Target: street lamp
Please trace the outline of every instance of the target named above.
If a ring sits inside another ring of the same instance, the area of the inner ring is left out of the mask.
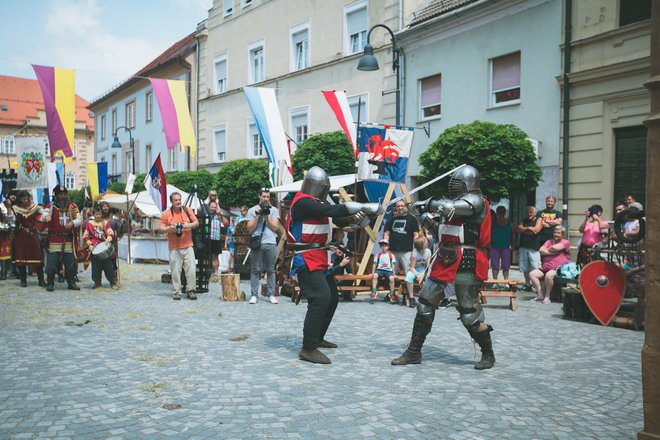
[[[398,70],[399,64],[399,57],[400,53],[397,43],[397,38],[391,29],[385,25],[381,24],[376,24],[369,29],[367,36],[367,43],[364,48],[364,55],[360,58],[357,69],[363,71],[371,71],[379,69],[378,61],[373,54],[373,48],[369,42],[372,31],[377,27],[381,27],[387,30],[391,34],[392,48],[392,66],[396,76],[395,105],[396,125],[400,127],[400,79]]]
[[[132,135],[131,129],[125,126],[120,126],[115,130],[114,135],[114,140],[110,148],[117,148],[121,149],[123,147],[119,141],[117,134],[118,130],[123,128],[124,130],[128,131],[129,135],[129,142],[131,154],[132,163],[132,167],[131,172],[135,174],[135,162],[134,141]],[[128,175],[130,173],[127,173],[127,177]]]

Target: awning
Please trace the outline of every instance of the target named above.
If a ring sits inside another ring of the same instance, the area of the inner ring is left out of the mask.
[[[356,174],[345,174],[347,175],[330,176],[330,192],[336,192],[342,187],[348,186],[356,182]],[[294,182],[278,186],[270,189],[270,192],[286,193],[293,192],[299,192],[303,181],[299,180]]]

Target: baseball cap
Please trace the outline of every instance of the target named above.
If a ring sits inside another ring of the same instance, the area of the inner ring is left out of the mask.
[[[389,245],[389,241],[386,239],[381,239],[379,242],[379,244],[385,244]]]

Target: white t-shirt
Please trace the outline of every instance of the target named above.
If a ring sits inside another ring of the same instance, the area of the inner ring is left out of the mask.
[[[427,265],[427,259],[432,256],[431,250],[427,248],[420,252],[416,249],[413,249],[412,256],[415,260],[415,270],[418,272],[422,272],[426,269]]]

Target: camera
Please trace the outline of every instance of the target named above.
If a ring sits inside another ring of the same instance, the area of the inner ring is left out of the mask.
[[[175,224],[176,235],[177,237],[181,237],[182,235],[182,224],[180,223],[176,223],[178,224]]]
[[[597,215],[599,211],[597,207],[592,206],[588,208],[589,215],[592,216]]]
[[[263,204],[261,205],[260,206],[260,215],[267,216],[270,214],[271,206],[268,204]]]

